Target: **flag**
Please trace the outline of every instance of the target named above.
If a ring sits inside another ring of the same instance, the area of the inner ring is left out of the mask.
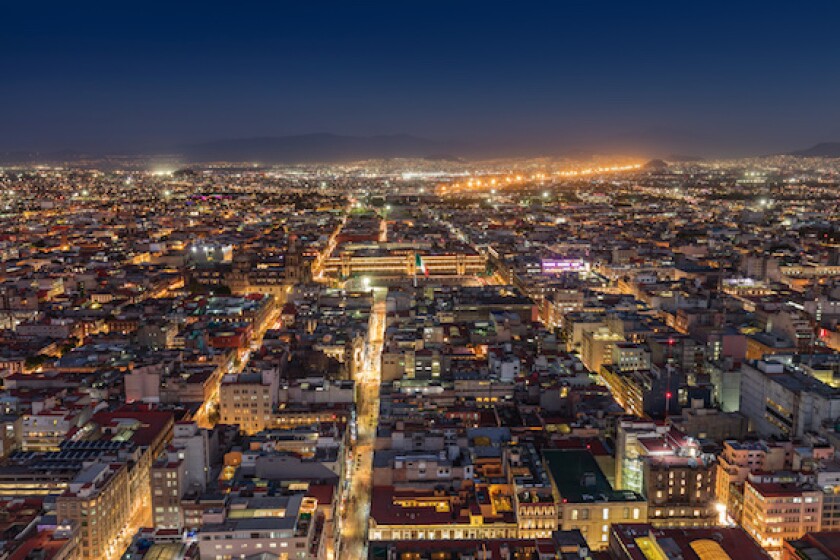
[[[423,273],[423,275],[427,277],[429,276],[429,272],[424,263],[420,255],[415,252],[415,265],[417,270]]]

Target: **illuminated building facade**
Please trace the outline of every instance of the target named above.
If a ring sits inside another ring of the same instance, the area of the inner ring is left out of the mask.
[[[118,550],[120,534],[129,523],[129,516],[132,511],[131,505],[128,466],[124,463],[111,463],[97,462],[83,470],[79,474],[68,486],[67,490],[57,498],[56,504],[57,518],[77,524],[80,528],[79,543],[79,551],[82,559],[98,560],[111,557]]]
[[[545,450],[543,452],[552,481],[558,495],[558,518],[560,531],[579,530],[593,550],[605,550],[608,546],[611,524],[618,523],[646,522],[648,518],[648,503],[641,494],[628,490],[614,490],[590,452],[586,450]]]
[[[388,253],[373,255],[346,253],[331,257],[326,261],[324,270],[327,275],[347,278],[354,275],[405,276],[411,277],[425,274],[418,268],[415,253],[409,251],[404,254],[394,253]],[[423,254],[421,259],[429,276],[460,276],[480,274],[486,271],[486,259],[482,255],[474,254],[452,253],[454,254]]]
[[[821,527],[823,499],[822,491],[809,485],[800,485],[792,483],[758,482],[747,480],[744,491],[744,505],[742,526],[763,548],[776,554],[780,554],[785,540],[798,539],[808,532],[819,531]]]

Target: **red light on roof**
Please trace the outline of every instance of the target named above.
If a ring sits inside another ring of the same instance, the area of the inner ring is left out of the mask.
[[[672,393],[670,392],[666,392],[665,396],[670,399],[672,397]]]

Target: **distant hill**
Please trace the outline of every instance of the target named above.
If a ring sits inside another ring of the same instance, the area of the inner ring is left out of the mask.
[[[668,164],[664,161],[660,159],[654,159],[647,162],[643,167],[644,170],[660,171],[668,169]]]
[[[288,163],[329,162],[410,157],[426,158],[448,153],[447,146],[440,142],[408,135],[347,136],[323,133],[277,137],[264,137],[222,140],[181,146],[177,150],[185,160],[193,162],[220,161],[253,161],[263,163]]]
[[[663,158],[667,161],[676,162],[689,162],[687,163],[696,162],[701,162],[706,160],[703,157],[694,155],[674,154],[671,154]]]
[[[430,161],[455,162],[460,162],[465,161],[461,158],[450,154],[434,154],[423,157],[425,160]]]
[[[37,156],[37,152],[28,152],[19,151],[15,152],[0,152],[0,164],[21,164],[33,162]]]
[[[836,158],[840,158],[840,142],[823,142],[806,149],[792,152],[786,155],[789,155],[803,157],[815,157]]]
[[[29,151],[4,152],[0,153],[0,163],[9,164],[28,164],[44,162],[73,162],[90,157],[90,154],[73,150],[60,150],[62,151],[46,152],[45,153]]]

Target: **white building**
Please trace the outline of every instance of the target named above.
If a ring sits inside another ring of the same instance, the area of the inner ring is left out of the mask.
[[[741,405],[740,410],[750,421],[751,429],[757,432],[760,436],[801,437],[808,431],[819,432],[821,428],[833,423],[840,418],[840,389],[834,389],[818,380],[797,371],[787,368],[781,363],[761,361],[742,364],[741,391]]]

